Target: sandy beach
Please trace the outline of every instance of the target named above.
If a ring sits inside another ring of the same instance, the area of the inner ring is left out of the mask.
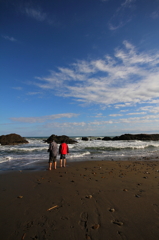
[[[89,161],[83,162],[69,163],[66,168],[60,168],[50,171],[18,171],[3,173],[0,176],[0,189],[1,193],[0,204],[0,214],[1,218],[0,233],[2,240],[19,240],[23,239],[28,240],[53,240],[87,239],[94,240],[122,240],[137,240],[159,240],[159,161]],[[44,163],[47,169],[47,162]]]

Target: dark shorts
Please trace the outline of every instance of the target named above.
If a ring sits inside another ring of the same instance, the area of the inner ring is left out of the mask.
[[[56,162],[56,156],[54,156],[51,154],[50,153],[49,159],[49,163],[54,162]]]
[[[60,159],[66,159],[66,155],[62,154],[60,155]]]

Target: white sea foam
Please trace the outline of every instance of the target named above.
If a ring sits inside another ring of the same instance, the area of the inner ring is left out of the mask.
[[[14,157],[7,156],[5,157],[0,159],[0,163],[11,161],[13,158]]]
[[[118,159],[122,159],[128,157],[142,157],[146,156],[159,155],[159,141],[107,141],[97,140],[91,137],[89,141],[85,141],[81,140],[81,137],[76,137],[77,143],[73,144],[68,144],[71,153],[67,157],[68,161],[76,161],[89,160],[94,159],[98,160]],[[47,151],[48,147],[48,144],[44,142],[42,138],[26,138],[30,142],[27,144],[18,145],[10,146],[0,146],[0,169],[5,169],[20,168],[28,165],[34,163],[41,161],[45,161],[48,162],[49,155]],[[59,154],[57,158],[59,160]]]
[[[70,156],[69,154],[67,158],[79,158],[83,157],[87,155],[90,155],[90,151],[89,153],[88,151],[83,153],[77,153],[79,154],[76,153],[72,153]]]

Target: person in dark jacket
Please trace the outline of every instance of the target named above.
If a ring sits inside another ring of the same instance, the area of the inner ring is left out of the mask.
[[[49,149],[48,150],[50,154],[49,155],[49,170],[52,170],[52,165],[54,162],[54,169],[56,169],[57,163],[56,159],[58,151],[58,147],[56,142],[55,141],[51,141],[49,145]]]
[[[67,144],[63,141],[62,141],[59,147],[60,161],[60,166],[61,168],[63,164],[63,167],[66,167],[66,154],[69,154],[69,149]]]

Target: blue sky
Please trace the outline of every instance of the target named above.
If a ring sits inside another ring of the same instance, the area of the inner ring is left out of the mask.
[[[57,0],[0,0],[0,15],[1,63],[1,106],[0,135],[4,134],[15,133],[25,136],[50,136],[51,134],[75,136],[112,136],[127,133],[159,133],[159,4],[159,0]]]

